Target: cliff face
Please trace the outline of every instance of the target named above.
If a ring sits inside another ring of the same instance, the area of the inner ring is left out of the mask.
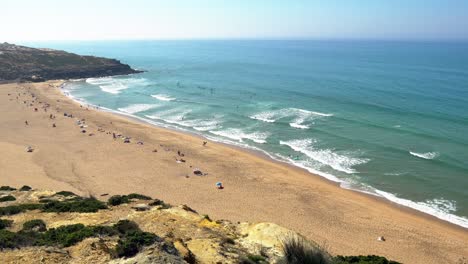
[[[41,81],[57,79],[72,79],[98,77],[130,74],[142,72],[132,69],[129,65],[123,64],[119,60],[90,56],[82,56],[75,54],[57,50],[32,48],[6,43],[0,44],[0,81]]]

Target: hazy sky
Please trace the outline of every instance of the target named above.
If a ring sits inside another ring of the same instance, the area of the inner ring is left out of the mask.
[[[322,38],[385,39],[468,39],[468,0],[304,0],[0,0],[0,41],[51,40],[143,39],[216,38]]]

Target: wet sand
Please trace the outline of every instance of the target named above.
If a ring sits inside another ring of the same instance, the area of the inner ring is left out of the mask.
[[[60,82],[33,84],[0,84],[0,184],[19,187],[25,184],[37,188],[73,191],[82,195],[121,194],[136,192],[152,196],[173,204],[187,204],[202,214],[209,214],[211,218],[256,222],[264,221],[277,223],[300,233],[308,238],[326,246],[331,253],[343,255],[375,254],[406,263],[455,263],[462,257],[468,258],[468,230],[371,196],[339,188],[334,184],[302,170],[276,162],[246,151],[209,141],[205,147],[200,137],[148,125],[122,116],[86,108],[61,94],[58,88]],[[215,185],[219,180],[225,185],[223,190],[216,189]],[[85,119],[84,128],[77,125],[77,119]],[[198,176],[192,172],[197,168],[206,175]],[[385,242],[376,241],[379,236],[385,236]],[[27,145],[35,149],[30,153],[26,152]],[[130,137],[130,143],[124,143],[123,137]],[[123,135],[114,139],[112,133]],[[73,114],[72,118],[63,114]]]

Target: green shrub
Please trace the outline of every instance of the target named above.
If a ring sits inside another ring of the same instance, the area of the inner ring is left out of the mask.
[[[113,195],[115,196],[111,196],[108,200],[108,204],[114,206],[116,206],[124,203],[128,203],[129,201],[128,197],[119,195]]]
[[[9,186],[1,186],[0,189],[0,191],[13,191],[17,189]]]
[[[141,231],[137,224],[132,221],[126,220],[121,220],[112,227],[120,234],[120,238],[116,247],[116,252],[119,257],[131,257],[137,254],[141,249],[144,246],[150,245],[158,240],[158,237],[154,234],[146,232]]]
[[[116,248],[117,255],[120,257],[131,257],[136,255],[142,248],[142,247],[150,245],[157,241],[158,237],[154,234],[146,232],[138,231],[128,233],[118,241]]]
[[[131,199],[145,200],[149,200],[153,199],[151,197],[135,193],[132,193],[128,195],[117,195],[111,196],[108,200],[108,204],[114,206],[116,206],[125,203],[129,203]]]
[[[0,230],[4,229],[8,227],[10,227],[13,222],[13,220],[4,219],[0,219]]]
[[[327,264],[331,263],[331,256],[323,249],[317,246],[310,243],[303,238],[296,235],[290,235],[282,240],[282,250],[284,257],[281,263],[290,264]]]
[[[16,234],[13,232],[12,232],[5,230],[0,230],[0,249],[7,248],[14,248],[16,247],[15,238],[16,238]]]
[[[8,215],[12,215],[20,213],[25,211],[30,210],[42,209],[43,205],[41,204],[21,204],[19,205],[15,205],[3,207],[0,207],[0,216]]]
[[[77,200],[69,201],[53,201],[46,203],[43,207],[42,211],[45,212],[96,212],[101,209],[107,209],[107,206],[102,202],[94,198],[86,198]]]
[[[23,186],[18,190],[23,191],[29,191],[33,189],[29,186],[25,185]]]
[[[39,202],[40,203],[47,203],[55,201],[57,201],[52,199],[46,198],[42,198],[44,199],[40,199]]]
[[[151,197],[140,194],[134,193],[132,193],[126,196],[130,199],[146,200],[152,200],[152,198]]]
[[[71,246],[85,239],[86,238],[94,236],[94,233],[92,228],[84,226],[83,224],[75,224],[73,225],[61,226],[57,228],[53,228],[46,231],[35,244],[42,246],[61,246],[66,247]]]
[[[12,232],[5,230],[0,230],[0,249],[9,248],[17,248],[34,245],[35,242],[37,238],[37,233],[33,232],[23,232],[21,231],[17,233]]]
[[[266,262],[266,258],[262,256],[258,255],[248,255],[247,257],[251,262],[256,263],[264,263]]]
[[[46,225],[44,221],[40,219],[33,219],[35,220],[30,220],[25,222],[23,225],[23,231],[32,231],[36,230],[40,232],[42,232],[46,231]]]
[[[59,192],[58,192],[54,195],[61,195],[65,197],[76,196],[78,196],[74,193],[69,191],[61,191]]]
[[[105,236],[112,236],[117,235],[120,233],[112,226],[94,226],[92,227],[94,235]]]
[[[365,256],[359,255],[361,256],[338,256],[334,258],[334,264],[400,264],[399,262],[393,261],[388,260],[384,257],[372,255]]]
[[[114,224],[113,228],[121,234],[124,235],[132,232],[136,232],[141,231],[136,223],[132,221],[128,220],[121,220]]]
[[[164,202],[164,201],[157,199],[153,199],[155,200],[151,202],[150,201],[149,206],[162,206],[163,209],[167,209],[171,207],[171,205]]]
[[[7,195],[7,196],[0,197],[0,202],[15,201],[16,199],[15,197],[11,195]]]
[[[119,257],[130,257],[135,255],[145,246],[150,245],[159,240],[159,237],[151,233],[141,231],[136,223],[128,220],[122,220],[112,226],[85,226],[82,224],[78,224],[63,226],[56,228],[52,228],[42,233],[35,231],[35,227],[39,226],[45,228],[45,224],[42,220],[36,219],[24,223],[23,230],[16,233],[5,230],[0,230],[0,249],[9,248],[19,248],[27,246],[57,246],[66,247],[74,245],[89,237],[104,236],[110,236],[119,235],[119,239],[115,251]]]

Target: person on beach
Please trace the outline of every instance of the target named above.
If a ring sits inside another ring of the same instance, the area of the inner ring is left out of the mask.
[[[25,124],[25,125],[29,125],[28,121],[26,119]]]
[[[203,146],[206,146],[207,142],[208,141],[203,141]]]
[[[113,139],[116,140],[116,134],[115,133],[111,133],[113,134]]]

